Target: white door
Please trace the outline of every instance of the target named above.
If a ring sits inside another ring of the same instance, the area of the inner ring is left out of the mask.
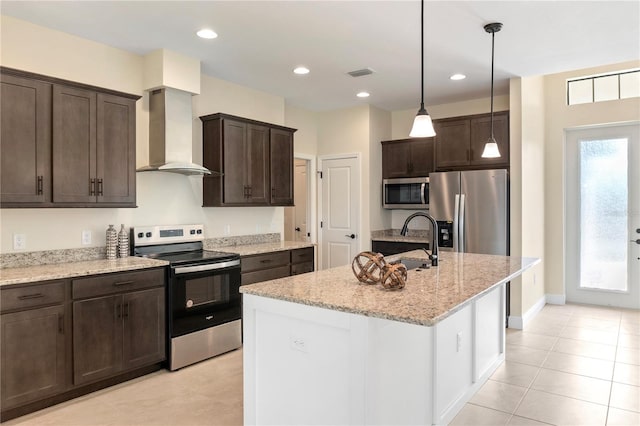
[[[293,217],[294,225],[294,241],[309,241],[308,230],[307,232],[308,210],[308,193],[307,189],[308,185],[308,175],[307,173],[308,165],[306,160],[295,159],[294,170],[294,213]]]
[[[325,269],[350,264],[353,258],[358,252],[359,243],[360,193],[360,177],[359,158],[355,155],[340,157],[326,157],[321,160],[321,177],[320,181],[322,198],[321,216],[321,268]]]
[[[565,287],[567,300],[572,302],[633,308],[640,308],[640,123],[571,130],[566,133],[566,259]]]

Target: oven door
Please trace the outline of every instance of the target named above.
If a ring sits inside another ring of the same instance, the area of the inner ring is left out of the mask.
[[[241,301],[239,289],[241,280],[240,269],[240,259],[223,262],[185,266],[176,266],[171,268],[170,299],[171,303],[170,336],[175,337],[232,321],[241,319]]]

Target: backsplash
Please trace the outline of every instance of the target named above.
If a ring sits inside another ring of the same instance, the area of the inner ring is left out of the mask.
[[[0,254],[0,269],[63,263],[93,260],[106,259],[106,247],[91,247],[87,248],[67,249],[27,252],[7,253]]]
[[[95,247],[71,249],[63,249],[27,252],[5,253],[0,254],[0,269],[42,265],[84,261],[102,259],[106,259],[106,247]],[[280,242],[281,238],[281,233],[269,233],[267,234],[260,234],[210,238],[204,240],[203,245],[206,250],[224,250],[224,247],[252,244],[273,243]]]
[[[274,243],[281,241],[281,233],[269,233],[267,234],[246,235],[225,237],[209,238],[205,239],[203,243],[205,250],[214,250],[223,249],[224,247],[251,244]]]

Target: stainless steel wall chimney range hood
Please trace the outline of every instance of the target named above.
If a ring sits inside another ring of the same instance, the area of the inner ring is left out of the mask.
[[[155,171],[172,172],[187,175],[222,175],[218,172],[213,172],[199,165],[192,162],[192,119],[191,93],[171,88],[162,88],[150,92],[149,105],[149,165],[136,170],[140,172]]]

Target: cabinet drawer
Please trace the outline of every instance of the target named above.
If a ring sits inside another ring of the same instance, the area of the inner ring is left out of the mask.
[[[286,265],[290,263],[290,251],[280,251],[278,252],[274,252],[263,254],[244,257],[241,258],[241,269],[242,273]]]
[[[51,304],[60,303],[64,302],[64,281],[39,284],[16,288],[10,287],[0,291],[1,298],[0,300],[2,312],[19,309],[24,309]]]
[[[296,275],[311,272],[315,271],[314,270],[314,265],[313,261],[309,261],[311,262],[306,262],[302,263],[294,264],[291,265],[291,275]]]
[[[291,251],[291,264],[310,262],[309,261],[313,262],[314,258],[314,250],[313,246],[308,248],[296,249]]]
[[[255,283],[280,278],[286,277],[290,275],[290,268],[289,265],[247,273],[241,273],[241,284],[243,285]]]
[[[76,279],[72,280],[72,295],[73,299],[77,299],[124,292],[141,289],[162,286],[165,284],[165,273],[164,269],[147,270],[132,272],[107,274],[86,278]]]

